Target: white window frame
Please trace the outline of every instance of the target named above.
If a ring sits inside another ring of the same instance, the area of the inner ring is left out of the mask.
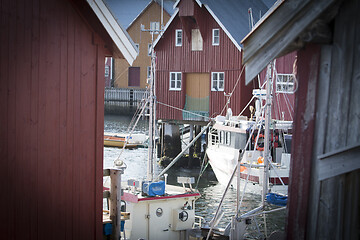
[[[182,73],[180,72],[170,72],[169,77],[169,90],[177,91],[181,91],[182,83]],[[175,87],[172,87],[172,82],[175,82]],[[172,79],[172,76],[174,73],[175,79]],[[180,74],[180,79],[178,79],[178,74]],[[180,87],[178,87],[178,82],[180,82]]]
[[[294,74],[282,74],[278,73],[276,77],[276,92],[279,93],[286,93],[290,94],[294,93],[295,89],[295,86],[296,78]]]
[[[223,72],[212,72],[211,75],[211,91],[224,91],[225,81],[225,73]],[[220,75],[224,76],[223,77],[223,84],[221,88],[219,87],[220,83]],[[214,76],[216,76],[216,80],[214,80]]]
[[[150,42],[148,45],[148,56],[151,56],[151,48],[152,44]]]
[[[150,22],[150,30],[154,31],[155,34],[159,34],[160,28],[160,22]]]
[[[183,38],[182,30],[180,29],[176,29],[175,32],[175,46],[182,46]],[[178,33],[179,31],[181,34],[181,35],[179,38]],[[180,44],[178,40],[178,39],[180,39]]]
[[[220,29],[212,29],[212,45],[214,46],[218,46],[220,42]],[[216,36],[215,37],[215,33],[217,30],[218,35]],[[217,38],[217,42],[216,40]]]
[[[105,77],[109,77],[110,75],[110,66],[106,65],[105,66]]]
[[[160,30],[160,22],[150,22],[150,30]]]
[[[151,76],[151,66],[147,66],[147,78],[150,78]]]

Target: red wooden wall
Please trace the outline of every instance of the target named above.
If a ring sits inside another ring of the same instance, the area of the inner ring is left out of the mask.
[[[0,152],[0,180],[1,184],[0,217],[0,231],[1,239],[100,239],[102,235],[102,166],[104,66],[105,51],[102,41],[73,4],[65,0],[1,0],[0,5]]]
[[[164,103],[183,109],[185,102],[185,79],[183,74],[182,85],[182,91],[169,91],[169,72],[174,71],[179,71],[185,73],[210,73],[214,71],[220,71],[225,73],[225,93],[231,92],[241,72],[242,68],[241,60],[242,56],[240,52],[204,7],[200,8],[197,3],[191,0],[186,0],[179,3],[180,12],[184,15],[194,12],[197,23],[189,26],[192,28],[199,28],[203,37],[203,51],[191,51],[191,39],[188,39],[183,23],[189,24],[190,20],[185,16],[181,21],[179,15],[175,17],[173,21],[165,32],[163,37],[157,44],[155,48],[157,59],[157,79],[156,86],[157,100]],[[238,114],[251,98],[252,90],[252,86],[244,86],[244,73],[243,73],[232,98],[230,106],[234,114]],[[210,95],[210,111],[209,115],[214,117],[220,113],[224,106],[226,101],[223,91],[213,92],[209,89]],[[160,119],[173,119],[182,120],[182,114],[180,111],[158,104],[157,107],[157,117]],[[212,28],[220,28],[220,46],[212,46]],[[183,29],[183,45],[180,47],[175,47],[175,29]]]
[[[295,111],[294,106],[295,98],[295,94],[296,93],[292,94],[276,93],[276,81],[274,78],[273,83],[273,89],[275,90],[273,95],[272,118],[274,119],[278,119],[282,120],[282,111],[284,114],[284,120],[294,120]],[[277,58],[275,62],[275,66],[277,73],[286,74],[293,74],[298,75],[297,68],[297,52],[295,51],[284,56]],[[261,83],[262,85],[266,79],[266,73],[267,69],[266,68],[259,74]],[[298,87],[298,81],[295,86],[296,90]],[[294,65],[295,62],[295,67]]]

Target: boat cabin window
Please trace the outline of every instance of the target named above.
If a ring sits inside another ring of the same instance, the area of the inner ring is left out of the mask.
[[[209,133],[209,137],[208,139],[211,145],[215,145],[219,143],[219,139],[218,132],[216,129],[212,129]]]
[[[230,132],[220,131],[220,138],[219,142],[224,145],[230,145],[231,141],[231,134]]]

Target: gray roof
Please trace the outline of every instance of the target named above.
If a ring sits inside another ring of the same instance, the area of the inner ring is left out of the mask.
[[[142,12],[152,1],[153,0],[104,0],[118,22],[126,29],[130,26],[130,25]],[[164,8],[165,11],[171,16],[174,12],[173,6],[175,2],[174,0],[163,0]],[[161,0],[156,0],[156,2],[158,2],[160,6],[161,4]]]
[[[250,7],[251,8],[254,21],[254,25],[257,22],[276,1],[277,0],[221,0],[223,1],[215,0],[200,0],[201,3],[208,6],[210,9],[219,20],[236,42],[240,44],[241,40],[250,32],[249,15],[248,11]]]

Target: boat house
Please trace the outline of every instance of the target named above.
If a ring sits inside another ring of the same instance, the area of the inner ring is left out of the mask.
[[[245,86],[242,62],[242,53],[240,41],[250,31],[248,11],[250,7],[254,14],[254,19],[260,19],[260,13],[264,14],[270,6],[260,0],[252,1],[227,0],[225,5],[222,1],[191,0],[182,0],[175,3],[176,10],[165,28],[165,33],[155,41],[155,50],[157,59],[156,74],[157,118],[164,120],[191,121],[206,121],[210,118],[222,113],[227,100],[227,96],[236,88],[228,106],[232,108],[233,112],[238,114],[251,98],[251,86]]]
[[[360,23],[359,19],[360,3],[355,0],[334,0],[322,1],[300,0],[288,0],[280,2],[242,42],[244,46],[243,60],[246,65],[246,82],[250,84],[251,80],[272,60],[291,51],[297,50],[297,76],[299,85],[295,96],[295,110],[288,206],[286,228],[287,239],[359,239],[360,233],[360,194],[359,190],[360,174],[360,117],[359,81],[360,71],[359,63],[360,51],[359,45],[360,39]]]
[[[104,91],[105,57],[109,56],[125,58],[131,65],[137,55],[137,50],[130,38],[112,16],[102,0],[30,0],[2,0],[0,6],[0,160],[1,196],[0,204],[1,214],[0,218],[2,239],[102,239],[103,155],[104,108]]]

